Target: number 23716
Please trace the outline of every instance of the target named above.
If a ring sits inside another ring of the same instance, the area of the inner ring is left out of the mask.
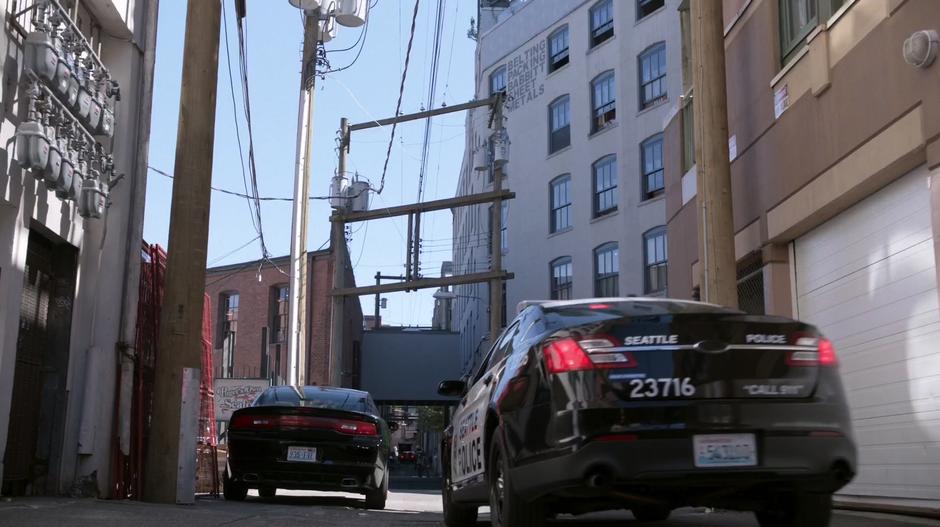
[[[630,398],[686,397],[690,397],[694,396],[696,392],[696,388],[692,383],[691,378],[657,378],[635,379],[629,380]]]

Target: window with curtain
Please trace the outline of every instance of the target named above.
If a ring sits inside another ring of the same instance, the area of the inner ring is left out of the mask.
[[[596,4],[591,8],[590,13],[591,47],[596,46],[614,36],[613,17],[613,4],[612,0],[603,0]]]
[[[550,298],[556,300],[567,300],[572,298],[572,259],[568,256],[564,256],[553,260],[550,265],[551,271]]]
[[[549,106],[550,135],[549,140],[549,153],[553,153],[570,145],[570,99],[568,95],[565,95],[552,102]]]
[[[571,197],[570,193],[571,179],[570,175],[564,175],[558,177],[551,182],[550,187],[550,206],[551,210],[550,225],[550,232],[558,232],[566,229],[571,226]]]
[[[618,206],[617,180],[616,155],[609,155],[595,162],[593,166],[594,204],[594,217],[598,217],[616,211]]]
[[[665,43],[658,43],[648,49],[640,55],[638,60],[639,64],[640,82],[639,90],[640,96],[640,109],[645,109],[667,98],[666,71],[666,60]]]
[[[598,247],[594,250],[595,272],[595,281],[594,294],[598,297],[612,297],[619,296],[619,248],[617,242],[611,242]]]
[[[566,25],[554,31],[548,38],[549,58],[549,73],[557,70],[569,63],[569,35],[568,26]]]
[[[667,262],[668,258],[667,249],[667,235],[665,227],[659,227],[644,234],[645,289],[645,293],[650,294],[664,292],[667,284]]]
[[[663,134],[658,134],[646,140],[641,144],[641,158],[643,193],[643,199],[649,199],[661,195],[664,189],[663,146]]]
[[[612,70],[599,75],[592,83],[592,105],[593,109],[592,122],[592,132],[596,132],[604,128],[610,123],[616,119],[616,92],[614,72]]]

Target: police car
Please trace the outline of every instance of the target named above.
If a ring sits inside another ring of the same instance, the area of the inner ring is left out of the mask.
[[[635,297],[525,303],[484,359],[480,368],[469,379],[441,381],[440,394],[461,398],[442,440],[444,471],[443,506],[448,527],[475,525],[479,505],[490,505],[492,525],[503,527],[538,526],[554,514],[628,508],[639,521],[665,520],[677,506],[707,506],[753,511],[761,527],[828,526],[833,493],[851,481],[856,471],[856,450],[833,345],[812,326],[782,317],[754,316],[711,304],[656,298]]]

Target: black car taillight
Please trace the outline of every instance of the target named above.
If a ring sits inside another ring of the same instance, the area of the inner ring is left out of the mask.
[[[816,341],[817,351],[792,351],[787,354],[787,365],[796,367],[805,366],[818,366],[833,367],[838,366],[838,359],[832,342],[824,338],[813,339],[805,338],[801,338],[800,341]]]
[[[604,336],[591,336],[577,339],[573,338],[566,338],[553,341],[545,345],[543,349],[547,370],[551,373],[558,373],[596,369],[625,368],[633,368],[637,366],[637,361],[630,352],[619,346],[612,338]]]
[[[378,429],[376,425],[370,422],[314,416],[294,415],[266,416],[250,415],[237,415],[232,421],[232,428],[239,429],[274,429],[279,428],[332,430],[344,434],[362,436],[373,436],[378,435]]]

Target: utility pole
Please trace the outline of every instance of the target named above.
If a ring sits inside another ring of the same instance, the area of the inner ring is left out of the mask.
[[[502,200],[498,197],[493,202],[491,208],[491,272],[502,272]],[[502,331],[503,307],[503,278],[499,277],[491,280],[489,284],[490,302],[490,343],[494,344]],[[490,139],[490,145],[494,142],[493,138],[495,134],[502,134],[503,116],[502,112],[503,98],[499,96],[492,109],[491,122],[491,129],[495,130]],[[502,180],[503,176],[502,163],[495,163],[495,149],[491,148],[494,153],[491,160],[493,173],[493,192],[499,195],[502,189]]]
[[[166,279],[159,334],[159,346],[154,375],[153,408],[143,495],[147,501],[161,503],[191,503],[194,498],[196,444],[199,410],[199,386],[202,350],[202,327],[215,121],[221,10],[221,3],[217,1],[190,0],[187,9],[178,134],[171,208]]]
[[[694,107],[698,199],[699,235],[699,260],[702,273],[700,280],[701,298],[705,301],[737,308],[736,260],[734,245],[733,211],[728,142],[727,104],[722,2],[711,0],[691,0]]]
[[[306,353],[307,257],[306,243],[307,239],[309,199],[309,172],[311,152],[311,135],[313,123],[316,53],[319,36],[319,17],[315,14],[304,16],[305,24],[298,117],[294,195],[292,216],[289,300],[288,380],[291,385],[306,385]]]
[[[342,386],[343,353],[344,337],[344,318],[345,296],[333,296],[331,302],[331,324],[328,366],[329,384],[333,386]],[[345,288],[345,270],[347,258],[346,251],[345,228],[343,222],[331,221],[331,251],[333,260],[332,277],[332,286],[333,290]],[[340,145],[338,163],[338,177],[345,177],[349,140],[349,127],[347,118],[341,118],[340,129]]]

